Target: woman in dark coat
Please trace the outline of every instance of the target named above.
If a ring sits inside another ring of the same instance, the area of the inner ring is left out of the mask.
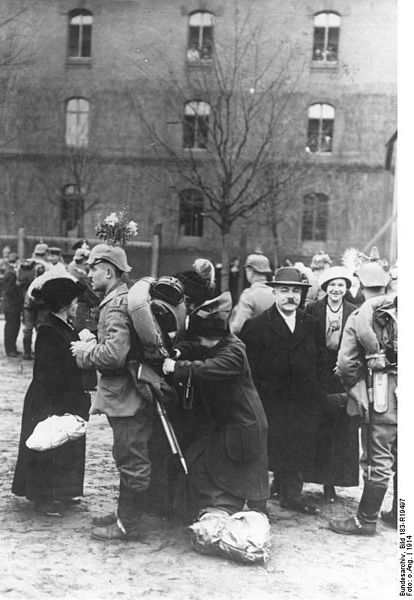
[[[351,278],[345,268],[337,266],[327,269],[322,276],[320,282],[321,288],[328,294],[322,299],[307,305],[306,311],[318,320],[320,333],[326,341],[327,351],[327,394],[325,399],[324,408],[316,439],[316,452],[314,464],[304,475],[304,481],[323,484],[325,498],[328,503],[334,502],[336,497],[335,486],[347,487],[359,485],[359,453],[358,422],[347,415],[346,410],[347,395],[339,379],[334,373],[339,348],[345,324],[350,314],[354,311],[356,307],[344,299],[347,290],[351,285]]]
[[[188,334],[192,339],[197,338],[198,342],[183,342],[177,346],[181,354],[177,362],[167,358],[164,364],[164,374],[173,373],[176,382],[186,383],[190,373],[195,389],[195,399],[203,403],[207,414],[203,429],[197,432],[195,439],[186,452],[189,472],[189,516],[193,518],[209,509],[220,509],[232,514],[243,509],[246,499],[250,508],[266,512],[266,501],[269,495],[267,456],[267,422],[261,402],[253,383],[244,345],[239,339],[229,333],[228,322],[231,311],[231,299],[229,291],[205,303],[190,316]]]
[[[70,278],[59,277],[45,282],[42,288],[34,290],[33,294],[44,301],[51,311],[38,330],[36,339],[33,378],[25,398],[23,410],[19,451],[12,488],[13,493],[33,501],[37,511],[48,516],[63,516],[64,505],[76,502],[83,493],[83,486],[85,462],[85,436],[54,449],[40,452],[28,449],[25,443],[37,424],[51,415],[76,414],[87,420],[90,406],[90,395],[83,390],[81,372],[70,350],[70,343],[79,338],[67,318],[73,314],[77,297],[84,291],[84,287]]]

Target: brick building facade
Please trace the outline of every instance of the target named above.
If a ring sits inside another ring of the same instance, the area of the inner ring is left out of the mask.
[[[162,223],[161,271],[169,272],[188,266],[192,257],[201,254],[220,260],[220,231],[203,213],[205,199],[191,187],[171,181],[166,165],[168,158],[157,153],[156,142],[141,118],[161,131],[164,139],[185,159],[189,147],[203,161],[203,124],[205,105],[202,97],[187,97],[187,105],[176,95],[192,70],[207,72],[219,47],[234,24],[234,3],[227,0],[58,0],[13,0],[10,6],[26,8],[1,30],[20,34],[0,39],[0,54],[19,47],[10,67],[0,68],[0,76],[6,83],[2,100],[0,159],[0,236],[23,227],[32,235],[94,236],[96,216],[126,206],[140,227],[140,240],[150,240],[155,223]],[[279,260],[289,258],[306,260],[318,249],[325,249],[336,258],[350,245],[362,249],[382,227],[392,212],[392,193],[384,167],[386,144],[396,127],[396,1],[388,0],[238,0],[241,13],[249,7],[256,18],[262,22],[263,34],[275,47],[290,48],[289,60],[280,65],[287,85],[291,81],[289,118],[278,143],[278,155],[293,157],[297,165],[310,165],[305,178],[288,190],[287,216],[278,225]],[[271,257],[275,251],[268,213],[260,209],[238,222],[231,229],[231,259],[258,246]],[[390,234],[388,230],[376,242],[383,254],[389,255]],[[171,109],[174,94],[182,112]]]

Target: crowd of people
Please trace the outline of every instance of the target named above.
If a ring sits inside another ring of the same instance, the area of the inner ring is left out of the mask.
[[[85,464],[85,438],[42,452],[30,450],[25,443],[37,424],[51,414],[106,415],[113,434],[113,455],[119,474],[119,496],[115,511],[93,518],[92,537],[101,541],[141,539],[142,522],[159,468],[166,476],[163,490],[170,511],[195,524],[208,515],[255,511],[268,518],[268,501],[278,501],[282,508],[312,515],[320,510],[301,493],[306,482],[321,484],[326,503],[335,503],[339,487],[358,486],[361,465],[365,484],[356,516],[330,522],[332,532],[350,535],[373,535],[389,480],[394,476],[394,505],[380,514],[386,523],[396,528],[396,477],[397,273],[374,253],[369,257],[360,255],[358,266],[333,265],[327,253],[316,254],[310,266],[288,263],[272,272],[268,258],[258,251],[247,257],[244,267],[248,285],[233,308],[230,292],[216,292],[214,267],[207,259],[197,259],[190,270],[154,279],[147,276],[132,284],[127,278],[131,270],[124,247],[102,242],[91,249],[84,240],[78,242],[71,264],[64,265],[60,250],[38,243],[30,260],[21,261],[11,252],[3,281],[3,308],[5,315],[5,351],[9,357],[17,357],[16,340],[23,312],[23,358],[32,359],[32,331],[36,328],[33,379],[24,401],[20,444],[12,492],[33,501],[36,511],[47,516],[62,517],[70,504],[81,502]],[[361,460],[358,432],[363,443]],[[154,495],[150,507],[157,508]]]

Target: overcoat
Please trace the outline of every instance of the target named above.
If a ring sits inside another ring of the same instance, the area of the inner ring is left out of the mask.
[[[85,436],[77,440],[69,442],[55,449],[42,452],[34,451],[27,448],[25,443],[37,424],[51,415],[76,414],[88,420],[90,402],[89,395],[83,391],[81,373],[70,350],[70,343],[78,339],[76,332],[60,318],[49,314],[39,328],[36,339],[33,377],[24,401],[19,451],[12,489],[14,494],[33,500],[41,499],[48,500],[82,495],[85,463]]]
[[[310,470],[304,474],[305,481],[327,485],[348,486],[357,486],[359,482],[359,450],[358,421],[346,414],[346,398],[341,406],[331,404],[328,397],[325,403],[323,412],[317,434],[315,462]],[[328,362],[326,366],[327,394],[345,393],[345,390],[338,376],[333,375],[337,360],[338,351],[327,349]],[[326,323],[327,298],[308,304],[305,311],[317,319],[321,337],[326,337]],[[344,327],[350,315],[357,307],[344,299],[342,313],[341,340],[343,335]]]
[[[205,454],[205,464],[209,474],[217,486],[240,498],[252,500],[266,500],[269,495],[266,439],[267,429],[267,421],[260,399],[253,383],[244,345],[235,335],[230,334],[220,340],[218,344],[208,351],[197,344],[185,342],[177,345],[183,355],[179,358],[202,358],[202,360],[177,360],[173,377],[179,382],[186,382],[190,371],[196,392],[195,396],[204,402],[209,419],[204,430],[198,434],[193,446]],[[189,458],[189,471],[193,482],[197,487],[197,470],[193,470],[193,464],[198,464],[191,446],[188,451]],[[199,443],[203,436],[205,443]]]
[[[274,304],[260,315],[246,322],[239,336],[245,344],[254,381],[263,403],[269,426],[268,443],[269,466],[273,471],[286,470],[302,470],[313,461],[315,446],[315,436],[319,422],[321,405],[325,388],[326,366],[326,349],[315,318],[297,309],[295,331],[292,333]]]

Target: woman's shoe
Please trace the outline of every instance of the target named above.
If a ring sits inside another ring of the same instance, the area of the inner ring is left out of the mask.
[[[65,517],[64,516],[62,503],[57,501],[53,501],[49,503],[36,503],[35,508],[36,512],[45,516],[59,518]]]
[[[332,485],[324,485],[323,488],[325,500],[326,504],[332,504],[336,502],[337,498],[335,487]]]

